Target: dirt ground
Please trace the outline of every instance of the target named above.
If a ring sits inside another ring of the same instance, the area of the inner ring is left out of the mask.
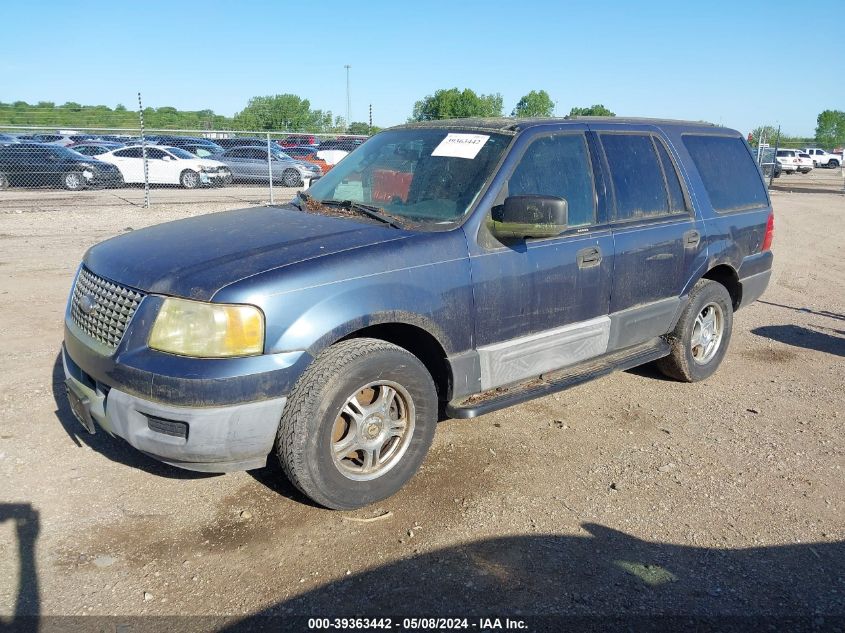
[[[838,193],[772,193],[776,214],[775,271],[764,299],[737,314],[731,348],[721,369],[708,381],[690,385],[665,380],[647,367],[623,373],[473,420],[442,421],[423,469],[402,492],[375,507],[348,513],[315,508],[289,486],[277,468],[218,476],[201,475],[164,466],[105,434],[87,435],[66,407],[59,356],[64,306],[74,272],[86,247],[110,236],[169,220],[262,202],[241,194],[197,204],[170,203],[146,210],[96,191],[68,203],[68,192],[38,197],[10,190],[0,199],[0,625],[25,615],[314,615],[326,617],[379,614],[416,616],[486,614],[500,617],[544,614],[638,616],[669,615],[807,617],[824,629],[832,616],[845,617],[845,496],[842,429],[845,413],[845,196]]]

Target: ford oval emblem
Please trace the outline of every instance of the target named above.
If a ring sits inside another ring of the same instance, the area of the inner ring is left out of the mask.
[[[95,311],[97,307],[97,302],[95,296],[90,294],[86,294],[81,297],[80,302],[80,308],[83,313],[87,315]]]

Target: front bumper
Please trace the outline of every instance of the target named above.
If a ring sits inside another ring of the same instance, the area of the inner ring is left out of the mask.
[[[95,430],[92,422],[110,434],[122,438],[135,448],[163,462],[186,469],[207,472],[225,472],[263,467],[274,443],[286,398],[282,397],[224,406],[202,407],[175,406],[138,397],[116,387],[112,389],[88,375],[71,359],[63,346],[62,355],[66,384],[74,413],[89,431]]]
[[[233,181],[231,170],[221,169],[213,172],[199,172],[200,180],[202,184],[231,184]]]

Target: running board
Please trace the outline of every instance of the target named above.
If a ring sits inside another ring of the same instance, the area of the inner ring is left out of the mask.
[[[473,418],[501,409],[564,390],[606,375],[618,370],[626,370],[667,356],[671,351],[671,345],[660,337],[646,343],[631,347],[577,366],[556,371],[507,387],[501,387],[472,395],[460,401],[447,403],[446,414],[453,418],[464,419]]]

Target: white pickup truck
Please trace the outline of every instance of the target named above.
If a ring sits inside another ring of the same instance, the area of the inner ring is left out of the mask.
[[[841,162],[839,155],[835,154],[831,154],[822,149],[816,148],[806,148],[799,151],[809,154],[812,159],[814,167],[821,167],[836,168],[840,166]]]

